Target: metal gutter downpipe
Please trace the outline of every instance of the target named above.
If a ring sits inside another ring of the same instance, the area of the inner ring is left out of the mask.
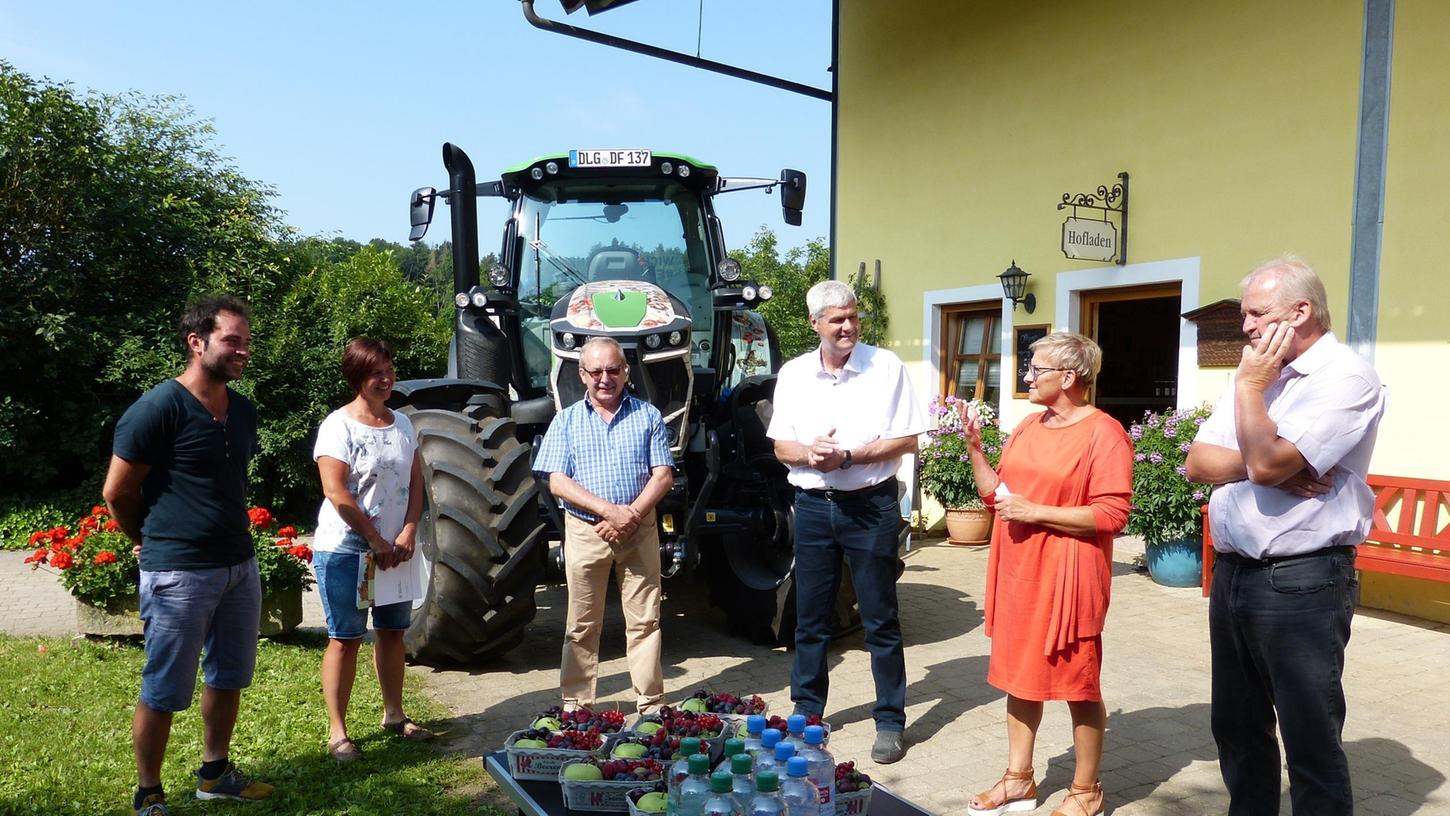
[[[692,67],[710,71],[831,102],[834,96],[830,91],[733,66],[582,28],[538,16],[534,9],[534,0],[520,0],[525,19],[534,27],[547,31],[678,63]]]

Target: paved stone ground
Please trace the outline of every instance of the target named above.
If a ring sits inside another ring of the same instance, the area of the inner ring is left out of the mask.
[[[984,683],[989,645],[982,631],[982,592],[986,552],[925,541],[909,554],[900,590],[908,665],[908,756],[897,765],[877,767],[869,760],[874,692],[860,635],[840,641],[832,652],[831,748],[838,760],[853,759],[879,782],[936,813],[963,813],[972,792],[987,787],[1005,768],[1004,696]],[[1140,544],[1122,539],[1105,642],[1104,686],[1110,715],[1102,778],[1110,814],[1223,814],[1226,804],[1209,727],[1207,603],[1196,590],[1159,588],[1129,565]],[[1350,710],[1345,736],[1361,815],[1450,814],[1450,698],[1444,679],[1450,672],[1450,627],[1365,610],[1355,621],[1345,678]],[[448,732],[447,748],[474,756],[499,747],[510,731],[526,725],[533,712],[557,702],[558,661],[565,597],[560,587],[539,590],[539,613],[521,646],[492,665],[465,672],[411,668],[454,716],[432,725]],[[762,694],[777,713],[789,711],[790,652],[745,643],[724,634],[724,619],[691,584],[667,585],[665,648],[667,686],[673,699],[703,685],[719,690]],[[0,629],[13,634],[68,633],[74,625],[68,598],[50,576],[20,568],[21,553],[0,553]],[[1066,706],[1048,704],[1035,756],[1044,815],[1060,802],[1071,777],[1071,741]],[[632,709],[617,604],[606,626],[600,684],[601,700]],[[308,595],[305,626],[320,622],[314,595]],[[507,808],[502,800],[485,794],[485,800]]]

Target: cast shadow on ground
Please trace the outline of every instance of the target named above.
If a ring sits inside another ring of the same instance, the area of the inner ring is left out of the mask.
[[[985,654],[947,660],[928,667],[925,677],[908,685],[906,696],[907,707],[911,709],[926,701],[932,701],[932,707],[909,718],[904,740],[908,746],[926,742],[969,711],[995,702],[1003,697],[1003,692],[988,685],[985,680],[989,658]],[[872,712],[873,704],[865,704],[848,709],[833,712],[828,705],[826,719],[834,728],[844,728],[860,723],[874,730]]]

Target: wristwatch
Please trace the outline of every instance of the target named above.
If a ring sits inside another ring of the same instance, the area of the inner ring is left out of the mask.
[[[840,466],[841,469],[847,469],[851,467],[853,463],[852,457],[852,453],[849,449],[844,452],[844,458]]]

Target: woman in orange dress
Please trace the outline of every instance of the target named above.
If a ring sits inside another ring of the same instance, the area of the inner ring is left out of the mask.
[[[1096,816],[1104,810],[1104,794],[1097,779],[1107,719],[1100,688],[1101,634],[1109,602],[1113,540],[1126,521],[1131,493],[1133,448],[1120,423],[1089,404],[1086,395],[1101,366],[1102,351],[1089,337],[1060,331],[1034,342],[1027,378],[1030,401],[1047,409],[1022,421],[1008,439],[996,472],[981,452],[980,419],[968,410],[964,417],[977,489],[997,513],[989,557],[986,596],[986,634],[993,640],[987,682],[1007,693],[1008,769],[1000,780],[969,803],[970,816],[1033,811],[1038,806],[1032,755],[1045,700],[1066,700],[1071,715],[1076,762],[1073,782],[1057,816]]]

